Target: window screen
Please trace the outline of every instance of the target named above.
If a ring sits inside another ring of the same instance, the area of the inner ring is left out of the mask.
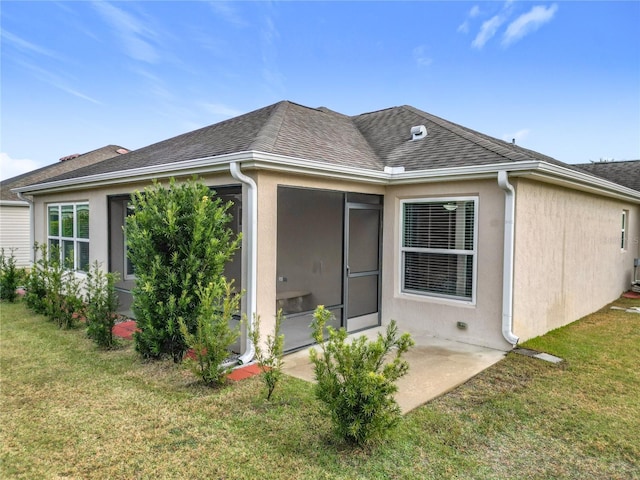
[[[476,255],[476,212],[477,198],[456,198],[450,199],[408,201],[402,202],[402,292],[445,297],[469,301],[473,301]]]

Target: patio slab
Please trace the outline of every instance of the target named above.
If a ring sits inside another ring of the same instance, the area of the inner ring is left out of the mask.
[[[427,336],[413,336],[416,345],[404,356],[410,365],[408,374],[398,380],[398,391],[395,398],[404,414],[460,385],[505,357],[506,352]],[[310,382],[314,381],[313,368],[309,360],[309,348],[284,356],[284,373]],[[360,335],[364,334],[369,338],[375,338],[378,332],[384,332],[384,328],[380,327],[355,334]]]

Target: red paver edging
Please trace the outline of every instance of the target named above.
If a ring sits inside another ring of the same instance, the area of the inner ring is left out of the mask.
[[[228,378],[233,381],[239,381],[263,373],[258,364],[250,364],[234,369],[228,376]],[[121,322],[115,325],[112,330],[113,335],[125,339],[131,340],[134,332],[138,330],[136,322],[132,319],[127,321]],[[187,352],[187,357],[195,358],[192,351]]]
[[[137,331],[137,326],[136,322],[132,320],[121,322],[115,325],[112,330],[113,335],[122,338],[131,340],[135,331]]]
[[[629,291],[621,295],[625,298],[638,299],[640,299],[640,293],[632,292],[634,291]]]

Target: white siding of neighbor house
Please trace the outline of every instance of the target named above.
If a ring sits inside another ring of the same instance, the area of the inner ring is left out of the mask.
[[[0,205],[0,248],[4,249],[5,256],[10,256],[12,249],[18,267],[25,267],[29,266],[30,254],[30,237],[29,206],[7,205]]]
[[[630,288],[633,277],[633,260],[639,255],[638,244],[640,233],[640,205],[523,179],[519,179],[516,184],[515,264],[514,281],[514,333],[524,340],[537,336],[577,320],[614,300]],[[623,210],[629,210],[627,249],[621,249],[621,219]]]

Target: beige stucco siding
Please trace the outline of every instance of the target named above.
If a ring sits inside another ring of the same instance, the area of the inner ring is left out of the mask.
[[[504,192],[499,189],[496,180],[467,181],[392,187],[388,188],[385,199],[384,217],[382,311],[383,323],[395,318],[402,329],[418,333],[432,335],[468,343],[502,349],[510,347],[501,335],[502,278],[504,217]],[[477,287],[475,304],[466,304],[462,302],[426,296],[410,295],[401,292],[401,259],[400,255],[401,239],[400,233],[401,217],[400,203],[402,199],[420,198],[465,197],[478,196],[478,222],[477,269],[475,280]],[[467,323],[467,328],[463,330],[457,327],[458,321]]]
[[[524,340],[537,336],[576,320],[596,310],[616,298],[630,287],[633,274],[633,259],[638,256],[639,217],[638,205],[520,178],[516,183],[516,204],[514,294],[514,333]],[[626,250],[621,249],[621,218],[623,209],[629,211],[629,236]]]
[[[4,249],[4,253],[8,258],[13,251],[14,258],[18,267],[27,267],[30,263],[30,231],[29,206],[5,205],[0,205],[0,248]]]

